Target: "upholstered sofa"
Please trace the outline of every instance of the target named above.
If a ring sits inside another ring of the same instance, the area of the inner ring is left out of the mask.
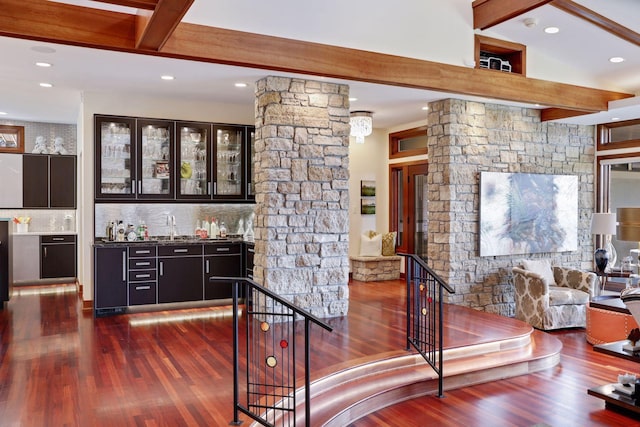
[[[549,330],[564,328],[586,327],[586,309],[590,299],[594,294],[596,288],[597,278],[596,274],[573,269],[558,267],[536,261],[535,268],[526,269],[519,267],[513,267],[513,277],[515,292],[516,318],[526,322],[538,329]]]

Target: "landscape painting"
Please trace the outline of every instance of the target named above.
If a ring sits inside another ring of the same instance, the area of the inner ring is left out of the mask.
[[[578,210],[578,176],[516,173],[481,172],[480,180],[480,256],[488,256],[573,251],[577,250]]]

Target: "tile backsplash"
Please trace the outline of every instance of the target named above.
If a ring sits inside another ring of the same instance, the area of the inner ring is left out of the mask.
[[[38,136],[43,136],[45,141],[48,154],[53,152],[54,140],[57,136],[63,138],[63,145],[69,155],[77,155],[77,126],[73,124],[45,123],[41,122],[33,122],[10,120],[0,120],[0,124],[19,126],[24,126],[24,153],[32,153],[35,146],[35,141]]]
[[[168,214],[176,217],[176,235],[194,235],[197,224],[206,219],[214,218],[219,222],[224,221],[229,234],[236,234],[241,224],[245,230],[252,217],[255,206],[254,204],[145,204],[133,203],[129,204],[123,203],[114,204],[98,203],[95,207],[95,237],[105,237],[107,225],[111,221],[123,220],[125,226],[131,224],[137,227],[141,221],[144,221],[151,236],[169,236],[169,226],[167,222]]]
[[[38,209],[40,210],[20,209],[0,209],[0,218],[29,217],[31,218],[28,229],[29,232],[51,232],[70,231],[77,232],[76,221],[76,211],[72,210]],[[14,231],[18,231],[16,225],[14,224]]]

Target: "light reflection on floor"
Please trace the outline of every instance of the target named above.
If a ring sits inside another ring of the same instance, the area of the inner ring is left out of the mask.
[[[132,326],[144,326],[153,324],[177,322],[197,320],[202,320],[228,318],[233,317],[233,308],[230,306],[219,307],[195,309],[183,310],[177,312],[173,311],[167,311],[151,313],[146,313],[132,316],[128,323]],[[242,314],[241,307],[238,311],[239,318]]]

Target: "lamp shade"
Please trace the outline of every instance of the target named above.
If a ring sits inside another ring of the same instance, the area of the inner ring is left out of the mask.
[[[616,237],[619,240],[640,242],[640,208],[618,208],[617,213],[618,223]]]
[[[597,235],[616,235],[616,214],[612,213],[594,213],[592,217],[591,228],[591,233]]]

